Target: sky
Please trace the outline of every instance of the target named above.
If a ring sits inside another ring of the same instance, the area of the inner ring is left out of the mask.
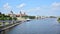
[[[43,16],[60,16],[60,0],[0,0],[0,12],[4,13],[5,14],[9,14],[11,10],[16,14],[19,14],[21,10],[22,13],[26,12],[25,13],[29,15],[33,15],[38,16],[36,15]]]

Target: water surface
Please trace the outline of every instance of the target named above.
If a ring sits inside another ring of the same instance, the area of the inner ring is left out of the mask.
[[[8,30],[3,31],[2,33],[5,34],[60,34],[60,23],[58,23],[56,18],[47,18],[45,19],[34,20],[28,21],[30,22],[25,22],[19,25],[12,28]]]

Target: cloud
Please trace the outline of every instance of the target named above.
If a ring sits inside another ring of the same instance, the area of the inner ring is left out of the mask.
[[[60,10],[60,2],[55,2],[51,4],[52,9],[55,10]]]
[[[22,8],[27,5],[24,3],[21,4],[16,7],[18,8]]]
[[[8,3],[7,3],[3,5],[3,9],[7,10],[11,10],[11,5],[10,7]]]
[[[42,9],[39,7],[34,7],[36,8],[32,8],[28,10],[28,12],[35,11],[33,12],[37,11],[40,11]]]
[[[48,5],[41,6],[33,8],[28,9],[27,11],[30,13],[32,13],[36,15],[36,14],[40,15],[38,14],[45,15],[54,15],[52,14],[57,15],[55,14],[59,13],[60,9],[60,2],[53,2],[52,4]]]
[[[60,11],[60,2],[53,2],[53,3],[49,5],[45,5],[40,7],[31,8],[26,11],[31,12],[38,12],[36,11],[41,12],[45,12],[54,13],[56,11]]]

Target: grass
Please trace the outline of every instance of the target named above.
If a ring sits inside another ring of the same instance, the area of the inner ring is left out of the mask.
[[[4,24],[0,22],[0,28],[4,26],[1,25]],[[5,26],[8,25],[10,24],[7,22],[5,22]]]
[[[0,22],[0,24],[1,24],[1,23]]]
[[[57,21],[60,23],[60,20]]]
[[[60,19],[59,17],[57,21],[60,23]]]
[[[10,23],[6,22],[5,25],[8,25]],[[0,27],[3,23],[0,22]]]
[[[2,23],[0,21],[0,27]]]
[[[24,18],[19,17],[16,19],[21,20],[27,20]]]
[[[0,21],[0,29],[2,27],[2,23]]]
[[[8,25],[10,23],[6,22],[5,25]]]

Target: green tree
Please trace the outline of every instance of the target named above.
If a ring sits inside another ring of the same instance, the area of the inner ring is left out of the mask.
[[[12,16],[11,18],[10,16],[8,20],[12,20]]]
[[[12,19],[17,20],[17,18],[15,17]]]
[[[2,14],[0,11],[0,16]]]

